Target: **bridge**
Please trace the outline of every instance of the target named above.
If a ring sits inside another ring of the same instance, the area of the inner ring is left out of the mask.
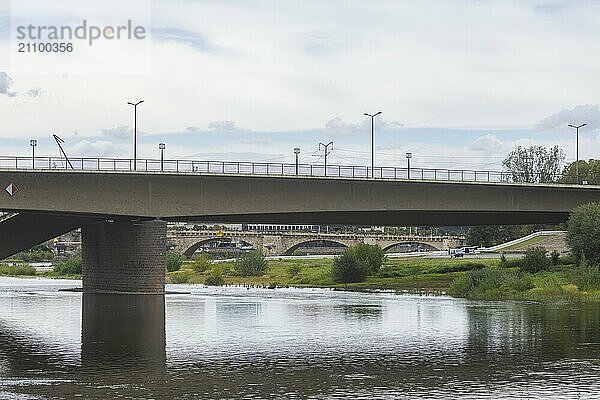
[[[446,250],[450,248],[461,247],[464,243],[464,238],[456,236],[411,236],[359,234],[295,233],[290,232],[286,233],[269,234],[245,231],[226,231],[219,233],[212,231],[169,231],[167,237],[167,243],[173,245],[176,252],[190,257],[201,247],[211,242],[232,239],[238,240],[251,246],[269,256],[286,255],[292,255],[299,247],[320,241],[337,243],[346,247],[360,243],[364,243],[381,246],[385,252],[398,244],[422,244],[433,247],[437,250]]]
[[[0,221],[0,259],[79,227],[82,228],[83,276],[84,292],[129,292],[160,293],[164,292],[164,258],[166,246],[166,221],[382,225],[390,226],[425,225],[429,226],[557,223],[565,221],[573,208],[581,204],[600,201],[600,187],[559,184],[527,184],[510,182],[508,173],[475,173],[471,176],[467,171],[435,170],[434,176],[414,176],[412,171],[379,169],[372,179],[364,177],[357,166],[347,170],[340,166],[333,169],[339,173],[331,178],[329,168],[313,175],[291,173],[287,164],[275,170],[267,164],[265,171],[256,164],[233,163],[233,171],[223,162],[216,171],[209,162],[206,170],[199,170],[193,161],[180,164],[175,171],[153,170],[150,166],[133,171],[122,167],[117,160],[89,159],[71,160],[78,170],[53,168],[51,157],[23,164],[23,159],[15,158],[7,165],[0,159],[0,212],[11,213]],[[137,160],[137,167],[144,165],[143,160]]]

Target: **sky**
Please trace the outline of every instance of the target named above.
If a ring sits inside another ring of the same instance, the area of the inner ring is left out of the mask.
[[[335,142],[329,164],[366,165],[370,163],[370,121],[363,113],[383,112],[374,122],[377,166],[405,166],[405,152],[413,152],[413,166],[422,167],[499,170],[507,152],[519,145],[562,146],[569,162],[575,159],[575,132],[566,125],[588,123],[580,132],[580,158],[597,158],[600,150],[600,1],[387,0],[214,0],[130,0],[122,2],[58,0],[0,0],[0,155],[30,155],[29,139],[38,139],[38,155],[59,155],[51,134],[62,136],[69,156],[132,157],[133,108],[126,103],[145,100],[138,108],[139,157],[159,157],[158,142],[166,143],[166,158],[179,159],[292,162],[294,146],[301,149],[300,162],[323,163],[318,143]],[[103,26],[131,21],[145,27],[148,37],[135,43],[125,40],[99,41],[91,46],[75,41],[73,54],[17,54],[16,26],[33,24],[77,26],[83,19]]]

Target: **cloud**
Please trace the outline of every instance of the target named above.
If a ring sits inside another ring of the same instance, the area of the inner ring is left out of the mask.
[[[239,127],[238,127],[234,121],[224,120],[226,121],[214,121],[209,123],[208,128],[211,130],[218,132],[241,132],[248,131]]]
[[[349,133],[362,132],[370,129],[371,123],[370,118],[366,118],[358,123],[347,122],[338,117],[336,117],[329,120],[325,125],[325,129],[339,133]],[[375,126],[377,130],[393,130],[402,128],[403,124],[398,121],[387,121],[379,117],[375,117]]]
[[[69,149],[67,154],[75,156],[92,157],[115,157],[123,154],[122,146],[118,146],[109,141],[94,141],[82,140]]]
[[[40,88],[32,88],[28,90],[27,95],[32,98],[36,98],[41,96],[42,92]]]
[[[209,41],[204,35],[196,33],[192,31],[177,28],[167,27],[160,27],[152,29],[153,37],[161,40],[178,42],[190,45],[193,48],[202,52],[213,54],[218,54],[223,50]]]
[[[127,139],[132,137],[132,130],[130,127],[126,126],[120,126],[116,127],[107,129],[101,129],[102,135],[111,138],[120,139],[122,140]]]
[[[489,153],[496,153],[501,151],[504,145],[495,135],[491,134],[486,134],[475,139],[471,146],[470,145],[471,150]]]
[[[545,118],[537,124],[536,128],[541,131],[568,131],[568,124],[579,125],[584,123],[588,124],[585,129],[594,129],[600,127],[600,108],[598,105],[588,104],[586,105],[578,105],[571,109],[563,109],[559,112]]]
[[[14,97],[16,96],[16,92],[10,90],[13,84],[13,80],[10,77],[6,72],[0,71],[0,95],[5,95],[9,97]]]

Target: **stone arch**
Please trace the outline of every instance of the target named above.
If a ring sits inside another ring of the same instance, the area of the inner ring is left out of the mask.
[[[408,241],[403,241],[397,242],[384,246],[383,247],[383,252],[387,252],[392,248],[399,245],[406,244],[413,244],[425,246],[430,248],[435,251],[439,251],[440,249],[431,243],[427,242],[414,240],[415,241]]]
[[[204,245],[204,244],[220,240],[226,240],[231,241],[236,239],[244,243],[253,246],[255,250],[260,248],[257,243],[254,243],[244,239],[226,236],[218,237],[214,237],[206,238],[195,242],[191,245],[186,245],[187,248],[182,254],[189,258],[189,257],[193,256],[197,249]]]
[[[316,239],[312,239],[304,240],[300,242],[295,244],[287,249],[283,254],[284,255],[293,255],[294,251],[298,249],[300,247],[307,244],[317,242],[325,242],[334,243],[342,246],[346,248],[350,245],[341,241],[329,239],[314,238]]]

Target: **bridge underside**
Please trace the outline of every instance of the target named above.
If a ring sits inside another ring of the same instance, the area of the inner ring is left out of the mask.
[[[40,213],[24,212],[0,221],[0,260],[77,228],[82,228],[83,286],[85,292],[154,293],[164,293],[164,259],[166,247],[166,222],[135,217]],[[310,212],[213,215],[164,219],[171,221],[198,221],[232,223],[257,223],[342,224],[398,226],[411,226],[424,225],[429,226],[523,224],[551,224],[565,222],[569,215],[565,212],[498,212],[378,211],[368,211]]]
[[[300,213],[302,212],[251,214],[239,214],[175,217],[166,218],[169,221],[200,222],[243,223],[306,224],[325,225],[329,224],[350,225],[405,226],[463,226],[496,225],[554,224],[566,222],[569,216],[569,212],[537,212],[475,211],[416,211],[376,210],[374,211],[345,211]]]

